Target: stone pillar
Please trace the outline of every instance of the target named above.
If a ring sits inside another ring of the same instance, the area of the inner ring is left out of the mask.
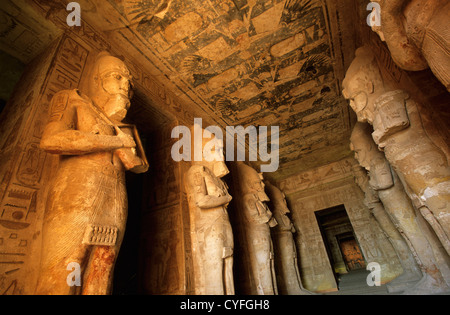
[[[373,127],[374,131],[372,135],[380,150],[383,150],[388,161],[398,175],[405,183],[411,194],[411,198],[417,202],[419,208],[427,208],[421,210],[428,222],[433,228],[446,250],[450,254],[450,169],[447,158],[444,152],[428,135],[423,126],[422,119],[415,101],[409,98],[408,93],[385,86],[389,83],[384,82],[374,55],[369,47],[363,47],[357,50],[357,55],[349,69],[343,84],[343,95],[348,99],[360,122],[369,122]]]
[[[236,201],[233,227],[237,228],[239,237],[236,241],[239,246],[239,254],[240,260],[237,268],[240,275],[240,292],[237,294],[254,295],[274,295],[278,294],[274,264],[274,252],[270,229],[276,226],[277,222],[268,208],[266,203],[269,199],[264,190],[264,182],[261,174],[251,167],[241,162],[237,162],[233,164],[231,171],[233,175],[235,184],[233,195]]]
[[[298,265],[298,255],[296,246],[293,235],[296,231],[295,227],[288,216],[290,212],[287,205],[284,194],[275,186],[268,181],[265,181],[265,190],[270,199],[269,206],[278,224],[271,230],[272,234],[272,239],[274,244],[275,266],[279,293],[283,295],[309,295],[313,293],[305,289],[304,290]]]
[[[204,153],[202,161],[193,161],[191,166],[184,176],[184,184],[188,199],[190,216],[191,244],[192,248],[195,285],[195,294],[205,295],[231,295],[235,294],[233,272],[233,258],[234,246],[233,233],[227,211],[228,204],[233,199],[228,193],[228,187],[220,178],[230,173],[224,162],[219,159],[211,161],[206,161]],[[201,134],[202,142],[201,153],[211,139],[211,134],[195,124],[193,134]],[[214,153],[221,152],[222,148],[216,147]]]
[[[420,280],[422,274],[417,264],[413,253],[414,249],[409,247],[406,241],[392,221],[380,200],[378,194],[369,184],[369,179],[365,170],[359,165],[354,166],[355,181],[364,193],[365,195],[365,204],[371,211],[394,248],[396,252],[404,272],[398,277],[387,284],[388,292],[397,292],[404,291],[407,287]]]
[[[368,170],[370,175],[370,185],[372,189],[378,192],[378,195],[384,207],[396,224],[401,230],[412,245],[420,260],[419,264],[422,268],[423,278],[415,285],[405,292],[412,294],[415,293],[434,293],[447,291],[448,287],[441,272],[440,271],[433,251],[429,241],[422,231],[417,222],[415,210],[410,200],[396,174],[392,172],[382,152],[379,151],[370,134],[371,129],[369,124],[358,123],[354,128],[351,139],[352,148],[355,152],[356,158],[362,166]]]

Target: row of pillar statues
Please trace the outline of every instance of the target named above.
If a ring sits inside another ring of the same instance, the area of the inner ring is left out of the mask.
[[[52,98],[50,109],[50,119],[43,133],[41,148],[47,152],[61,156],[49,194],[42,230],[42,248],[40,273],[35,294],[111,294],[113,272],[125,231],[128,205],[125,182],[125,171],[140,173],[148,171],[148,164],[138,135],[133,126],[122,124],[130,104],[132,78],[125,64],[120,60],[104,52],[98,56],[90,77],[90,89],[86,95],[77,90],[62,90]],[[297,262],[297,255],[293,235],[294,227],[287,215],[289,211],[283,194],[275,187],[267,183],[266,189],[261,175],[245,163],[238,163],[238,177],[242,179],[239,190],[242,197],[238,206],[245,224],[245,236],[250,256],[251,270],[256,283],[257,294],[277,294],[279,289],[285,294],[311,294],[302,287]],[[230,172],[223,161],[193,161],[184,178],[189,205],[196,294],[235,294],[233,274],[233,261],[234,245],[233,232],[226,208],[232,199],[228,192],[228,188],[221,178]],[[270,199],[273,206],[270,211],[267,204]]]
[[[355,153],[355,157],[363,170],[356,171],[358,183],[365,194],[365,202],[388,235],[403,265],[405,273],[391,284],[392,288],[405,289],[407,294],[421,294],[445,292],[449,290],[449,276],[448,255],[450,251],[450,217],[449,213],[450,199],[450,170],[446,153],[449,148],[429,136],[423,124],[417,103],[404,90],[398,90],[383,79],[375,57],[370,47],[362,47],[357,50],[355,59],[348,70],[343,85],[343,94],[348,100],[358,119],[351,136],[351,148]],[[411,262],[412,257],[421,271],[421,280],[416,282],[417,270]]]
[[[244,243],[249,265],[250,281],[253,285],[248,294],[270,295],[279,294],[312,294],[303,288],[297,262],[297,253],[293,235],[295,229],[288,216],[289,212],[284,195],[279,189],[263,179],[263,176],[254,169],[242,162],[236,162],[236,174],[239,184],[236,188],[239,196],[236,200],[235,206],[242,231],[239,241]],[[235,284],[233,272],[234,252],[234,235],[228,212],[228,205],[233,198],[229,195],[227,185],[221,178],[230,172],[223,161],[194,161],[184,177],[185,190],[187,194],[190,214],[191,240],[194,275],[194,293],[200,295],[235,295]]]
[[[430,138],[423,125],[417,103],[404,91],[391,87],[383,80],[374,55],[369,47],[359,49],[343,83],[343,96],[348,99],[358,119],[351,138],[351,147],[361,167],[354,169],[355,178],[365,195],[365,204],[370,209],[393,246],[405,272],[387,286],[393,292],[403,291],[407,294],[424,294],[445,292],[449,290],[450,217],[449,213],[450,191],[450,169],[448,163],[448,146]],[[287,215],[289,211],[281,192],[268,183],[265,190],[262,176],[250,167],[240,162],[236,175],[239,179],[239,199],[237,203],[239,218],[245,224],[244,235],[249,257],[250,269],[257,294],[276,294],[278,291],[274,269],[274,261],[279,264],[287,294],[306,294],[310,293],[302,288],[292,234],[295,230]],[[205,162],[200,162],[189,170],[186,181],[191,217],[194,263],[196,270],[196,294],[234,294],[231,268],[233,259],[233,236],[227,213],[227,206],[231,199],[224,184],[219,178],[226,173],[225,166],[209,165]],[[380,5],[381,21],[372,28],[387,45],[396,64],[407,71],[420,71],[429,67],[450,92],[448,47],[450,34],[447,22],[450,4],[447,0],[372,0]],[[273,206],[273,214],[265,203],[270,201]],[[274,254],[274,247],[279,250]]]
[[[141,173],[147,171],[148,165],[134,127],[122,123],[130,105],[132,77],[123,61],[106,54],[100,54],[90,76],[89,90],[86,95],[77,90],[63,90],[53,97],[50,110],[50,120],[44,131],[40,147],[47,152],[62,155],[50,193],[42,230],[42,259],[36,294],[110,294],[112,274],[125,230],[127,211],[127,200],[124,175],[126,171]],[[450,251],[450,175],[448,146],[431,138],[424,127],[417,103],[404,91],[396,89],[384,81],[370,47],[359,48],[343,83],[343,94],[359,119],[351,138],[352,147],[362,168],[354,170],[367,204],[388,236],[399,257],[405,272],[391,287],[400,287],[408,293],[435,293],[448,291],[450,270],[447,262]],[[282,291],[287,294],[310,294],[301,284],[293,238],[294,228],[287,215],[289,211],[282,193],[264,180],[254,169],[243,163],[238,163],[236,175],[239,179],[237,210],[245,228],[244,233],[250,257],[250,267],[258,294],[275,294]],[[197,161],[185,175],[185,186],[189,202],[196,294],[234,294],[233,265],[234,239],[226,208],[232,199],[222,178],[228,171],[224,162]],[[447,0],[372,0],[381,6],[381,26],[373,28],[387,44],[396,63],[405,70],[422,70],[429,66],[445,87],[449,89],[448,27],[447,18],[450,6]],[[67,280],[67,267],[74,263],[83,268],[83,286],[69,286]],[[277,276],[285,281],[276,281]]]

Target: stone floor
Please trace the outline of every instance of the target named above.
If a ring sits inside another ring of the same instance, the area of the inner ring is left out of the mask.
[[[326,295],[401,295],[403,292],[389,293],[386,285],[382,285],[378,287],[375,286],[373,287],[368,286],[366,282],[366,277],[368,276],[369,272],[364,269],[353,271],[347,274],[340,274],[338,277],[339,282],[338,283],[339,291],[327,293]],[[450,295],[450,292],[443,292],[445,293],[433,294],[436,295]]]
[[[339,291],[335,292],[327,293],[327,295],[389,295],[385,284],[379,287],[371,287],[367,285],[366,279],[369,272],[364,269],[360,270],[353,271],[347,274],[343,274],[339,275],[339,284],[338,282]]]

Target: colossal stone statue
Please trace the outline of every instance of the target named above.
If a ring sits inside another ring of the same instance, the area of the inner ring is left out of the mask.
[[[364,202],[374,216],[396,252],[404,272],[398,277],[386,284],[389,293],[400,292],[411,286],[421,279],[422,275],[417,264],[418,258],[414,256],[415,254],[414,248],[406,241],[399,231],[400,227],[396,227],[379,198],[378,193],[369,183],[369,178],[366,170],[359,165],[355,165],[353,171],[355,177],[355,181],[364,193],[365,194],[365,198]]]
[[[412,245],[412,249],[417,255],[419,260],[417,263],[421,268],[423,275],[422,279],[413,286],[405,291],[406,294],[421,294],[445,292],[449,289],[437,264],[435,255],[429,240],[422,230],[417,221],[415,210],[399,179],[391,169],[389,164],[385,158],[383,153],[379,151],[371,136],[371,130],[370,125],[363,123],[357,123],[352,133],[351,140],[351,148],[355,153],[355,157],[358,161],[369,173],[369,184],[372,189],[377,192],[380,199],[385,209],[395,224],[403,234],[408,242]]]
[[[241,218],[245,236],[246,246],[248,253],[251,277],[255,287],[247,294],[266,295],[278,294],[274,264],[274,256],[273,245],[271,237],[270,228],[276,226],[277,222],[272,213],[265,204],[269,199],[264,190],[263,176],[251,167],[241,162],[236,162],[237,166],[239,185],[239,190],[242,196],[241,203],[238,207],[238,211],[241,211]]]
[[[136,134],[132,137],[131,127],[121,124],[130,105],[131,89],[131,76],[125,64],[120,60],[102,52],[98,57],[91,74],[90,89],[87,96],[76,90],[65,90],[55,94],[51,102],[50,120],[44,131],[40,147],[47,152],[60,155],[60,163],[50,191],[43,226],[42,256],[40,274],[36,294],[110,294],[114,266],[125,231],[127,215],[127,196],[125,184],[125,171],[130,170],[139,173],[147,171],[148,165]]]
[[[228,204],[233,199],[228,193],[228,186],[220,179],[229,173],[222,156],[222,161],[219,159],[211,161],[193,161],[192,165],[185,175],[184,182],[189,204],[191,233],[191,239],[194,267],[195,294],[204,295],[231,295],[235,293],[233,275],[233,254],[234,246],[233,233],[227,211]],[[203,135],[202,129],[198,126],[193,127],[200,129],[193,132]],[[213,155],[217,155],[220,150],[213,146]],[[206,148],[204,137],[202,149]]]
[[[269,205],[278,224],[272,230],[272,240],[274,245],[275,263],[275,267],[277,279],[278,290],[281,295],[309,295],[313,293],[303,288],[300,273],[298,267],[298,262],[297,251],[293,233],[296,233],[295,227],[288,216],[290,212],[287,205],[284,194],[276,187],[268,181],[265,181],[265,190],[270,200]]]
[[[379,148],[384,151],[387,159],[404,184],[415,204],[433,228],[446,250],[450,253],[449,239],[450,235],[450,169],[445,151],[431,139],[423,126],[417,103],[409,97],[406,92],[390,88],[384,84],[376,59],[369,47],[364,47],[357,50],[356,57],[347,72],[343,85],[343,95],[348,99],[360,122],[369,122],[373,127],[374,131],[372,135]]]
[[[446,88],[450,91],[450,77],[448,73],[450,66],[450,57],[449,53],[450,45],[450,30],[448,21],[450,14],[450,2],[447,0],[370,0],[380,5],[380,21],[379,25],[373,25],[372,28],[388,46],[391,53],[392,57],[396,64],[405,70],[412,71],[420,71],[429,67]]]

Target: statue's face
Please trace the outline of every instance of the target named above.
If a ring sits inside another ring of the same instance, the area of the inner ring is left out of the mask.
[[[349,100],[350,105],[356,114],[359,122],[366,122],[373,123],[374,109],[374,103],[378,97],[384,93],[384,84],[377,62],[373,53],[369,47],[361,47],[356,52],[356,56],[354,60],[347,71],[346,76],[343,82],[343,89],[342,93],[345,98]]]
[[[344,81],[344,85],[343,96],[348,99],[351,107],[356,114],[359,122],[372,122],[373,118],[372,119],[373,114],[372,95],[374,90],[373,86],[373,82],[366,76],[361,73],[357,73],[353,78]]]
[[[262,178],[261,179],[261,174],[255,173],[253,173],[251,177],[248,179],[250,182],[250,186],[253,191],[257,194],[260,201],[270,201],[270,199],[265,192],[265,185]]]
[[[362,122],[366,122],[368,121],[367,116],[365,110],[367,106],[368,102],[368,96],[366,92],[364,91],[356,91],[355,93],[348,95],[349,96],[344,95],[349,101],[349,103],[351,107],[357,115],[358,121]]]
[[[103,89],[109,94],[114,95],[119,94],[127,98],[130,98],[131,84],[129,74],[123,72],[119,70],[113,70],[102,75],[101,80]]]
[[[263,175],[262,173],[258,173],[256,170],[242,162],[236,162],[240,164],[238,164],[238,168],[240,169],[240,173],[241,179],[244,184],[242,187],[242,194],[252,194],[257,195],[259,200],[263,202],[270,201],[270,199],[265,192],[265,187]]]
[[[126,72],[118,70],[112,70],[102,75],[100,79],[101,86],[105,92],[109,95],[109,99],[104,107],[105,111],[111,119],[118,121],[122,121],[125,117],[130,106],[131,87],[131,83],[130,76]]]
[[[284,201],[277,203],[276,207],[278,208],[281,214],[286,215],[290,213],[290,211],[287,205],[286,200],[282,200]]]
[[[267,187],[266,189],[269,193],[268,195],[276,211],[283,215],[291,213],[288,207],[285,194],[276,187],[271,184],[271,183],[267,181],[268,182],[264,182],[265,187]]]
[[[191,135],[195,138],[191,142],[191,153],[193,158],[191,162],[194,165],[200,165],[209,169],[217,178],[221,178],[230,173],[225,162],[223,147],[223,140],[217,137],[216,134],[207,129],[203,129],[201,125],[195,124],[190,128]],[[196,135],[201,135],[201,141],[195,140]],[[200,153],[199,156],[196,152]]]
[[[260,180],[259,184],[261,188],[262,189],[258,191],[258,196],[261,201],[266,202],[270,201],[270,199],[267,194],[266,194],[264,189],[265,185],[262,180],[261,182]]]
[[[253,189],[258,192],[264,191],[265,184],[262,182],[261,182],[259,178],[255,178],[251,180],[251,185],[252,189]]]
[[[100,58],[95,65],[95,73],[90,88],[90,95],[96,104],[102,108],[110,119],[117,121],[122,121],[125,117],[130,106],[130,100],[132,96],[131,82],[132,78],[128,69],[124,63],[120,59],[107,55]]]
[[[370,183],[372,187],[377,190],[388,189],[394,185],[391,172],[390,167],[386,159],[380,157],[372,160],[372,165],[370,175]]]
[[[200,128],[193,131],[196,132],[201,132],[204,136],[207,135],[211,138],[202,138],[202,145],[201,149],[203,154],[203,160],[199,163],[206,166],[212,170],[215,176],[221,178],[229,174],[229,170],[226,165],[224,157],[223,146],[223,140],[217,138],[208,132]],[[195,149],[195,140],[193,144]],[[200,127],[197,124],[196,127]]]
[[[351,143],[350,148],[353,152],[354,150],[354,155],[355,159],[359,162],[359,164],[367,170],[369,171],[370,169],[370,162],[368,158],[368,153],[367,155],[368,150],[367,148],[362,141],[358,141],[358,139],[354,137],[353,136]]]

